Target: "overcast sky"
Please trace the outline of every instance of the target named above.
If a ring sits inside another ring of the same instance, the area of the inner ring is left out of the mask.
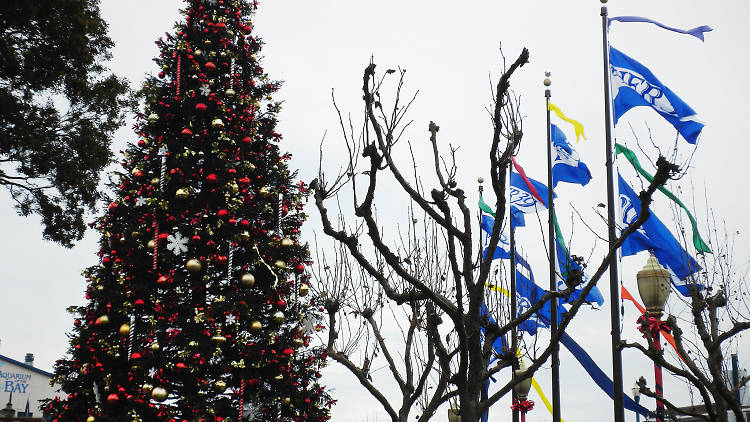
[[[318,143],[326,131],[329,144],[325,162],[332,170],[342,157],[330,89],[334,88],[340,108],[360,117],[362,71],[373,55],[380,71],[399,66],[407,69],[406,91],[420,91],[410,115],[414,122],[407,136],[419,150],[427,146],[427,124],[431,120],[440,125],[440,142],[459,145],[460,185],[474,196],[477,176],[487,177],[491,128],[486,109],[490,98],[490,78],[496,81],[500,71],[499,45],[511,62],[524,46],[530,49],[530,63],[517,72],[511,87],[522,96],[524,139],[518,159],[531,177],[545,180],[544,71],[552,72],[552,102],[583,123],[588,139],[575,145],[595,177],[586,188],[570,185],[557,189],[563,232],[574,232],[573,253],[587,256],[593,249],[592,264],[600,262],[604,249],[571,213],[572,202],[601,234],[606,232],[593,210],[605,197],[601,21],[598,1],[408,1],[385,0],[377,2],[338,0],[319,1],[262,1],[254,24],[265,43],[263,65],[272,78],[286,81],[277,98],[285,101],[279,124],[285,140],[282,146],[295,154],[291,165],[300,169],[300,178],[307,181],[316,176]],[[706,202],[730,233],[738,232],[734,259],[739,268],[746,271],[750,251],[745,235],[748,206],[746,117],[750,53],[746,45],[750,8],[745,1],[631,1],[610,3],[610,15],[642,15],[682,29],[708,24],[715,29],[706,35],[706,43],[645,24],[612,24],[610,43],[641,62],[693,108],[706,125],[687,176],[671,186],[692,202],[691,191],[695,190],[696,216],[703,222],[707,214]],[[43,241],[38,219],[16,217],[7,191],[0,194],[0,295],[0,354],[21,360],[26,352],[35,353],[37,366],[48,371],[65,350],[72,320],[64,308],[83,302],[84,282],[79,271],[96,262],[96,233],[91,233],[72,250]],[[156,73],[154,40],[172,28],[182,1],[102,0],[102,11],[116,45],[110,67],[139,87],[145,73]],[[594,385],[569,353],[562,349],[562,417],[569,422],[610,419],[612,402]],[[374,421],[388,418],[349,375],[332,363],[324,379],[340,401],[334,410],[334,421]],[[570,327],[570,333],[610,375],[609,307],[598,310],[585,309]],[[667,151],[674,143],[674,130],[652,110],[631,110],[617,127],[618,140],[635,146],[634,132],[646,145],[650,128],[654,143]],[[547,283],[540,231],[534,223],[519,234],[541,284]],[[626,392],[641,374],[653,384],[652,366],[634,351],[624,352]],[[645,254],[623,260],[623,284],[636,294],[635,273],[645,264]],[[633,307],[625,303],[623,338],[639,341]],[[688,403],[685,386],[667,377],[664,392]],[[115,152],[136,138],[129,126],[116,133]],[[537,408],[527,416],[530,422],[552,419],[534,392]],[[666,223],[672,222],[672,212],[662,196],[654,207]],[[493,409],[490,420],[506,420],[509,402],[503,401]],[[550,393],[548,364],[536,375],[546,393]],[[693,153],[690,144],[679,140],[681,164]],[[310,240],[319,218],[310,205],[311,220],[305,235]],[[406,207],[395,205],[383,212],[402,217]],[[750,354],[740,349],[740,365],[750,367]],[[655,150],[646,146],[646,151],[655,160]],[[569,138],[574,135],[561,123]],[[435,420],[446,420],[444,411]]]

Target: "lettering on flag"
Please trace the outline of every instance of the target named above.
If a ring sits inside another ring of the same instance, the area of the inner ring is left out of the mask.
[[[674,108],[660,87],[650,84],[646,78],[633,70],[617,66],[611,65],[613,89],[616,93],[620,87],[629,87],[639,94],[643,99],[654,108],[666,114],[678,117]]]

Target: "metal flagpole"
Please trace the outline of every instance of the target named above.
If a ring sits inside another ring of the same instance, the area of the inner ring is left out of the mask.
[[[555,234],[554,225],[554,212],[552,171],[551,167],[552,163],[550,113],[549,102],[550,104],[551,91],[548,87],[551,85],[550,72],[545,72],[546,77],[543,84],[548,88],[545,90],[547,125],[547,162],[548,166],[547,170],[548,196],[547,200],[548,210],[549,250],[549,291],[557,291],[556,262]],[[552,392],[553,422],[561,422],[560,399],[559,366],[559,347],[556,343],[553,347],[551,367],[552,365]],[[556,336],[558,328],[558,300],[555,296],[550,302],[551,326],[551,336]]]
[[[511,319],[517,318],[517,311],[516,274],[516,261],[515,228],[512,221],[511,203],[509,199],[508,204],[510,250],[510,273]],[[511,331],[511,347],[515,357],[517,356],[518,344],[518,329],[515,325]],[[515,408],[512,412],[512,422],[519,422],[519,413]],[[515,379],[515,371],[520,368],[518,359],[514,359],[512,368],[514,373],[512,375]],[[518,398],[514,388],[512,392],[513,404]],[[508,168],[509,171],[508,178],[509,183],[512,171],[512,167],[509,163]]]
[[[614,191],[614,158],[612,144],[611,104],[608,29],[608,14],[606,4],[607,0],[599,0],[605,5],[601,7],[603,46],[603,59],[605,110],[606,166],[607,182],[608,240],[609,246],[613,245],[617,237],[616,230]],[[614,422],[624,422],[623,386],[622,359],[620,347],[620,304],[617,254],[613,254],[609,264],[611,325],[611,339],[614,389],[613,394]]]

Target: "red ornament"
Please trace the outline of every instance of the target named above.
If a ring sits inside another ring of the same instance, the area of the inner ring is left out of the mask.
[[[116,394],[113,393],[108,395],[107,400],[108,402],[113,404],[118,402],[119,400],[119,398],[117,394]]]
[[[181,135],[186,138],[190,137],[194,134],[193,133],[190,128],[185,128],[181,131]]]
[[[297,274],[302,274],[304,271],[304,266],[301,264],[297,264],[294,268],[294,272]]]
[[[202,112],[206,111],[207,107],[206,104],[202,103],[199,103],[195,105],[195,110],[201,112]]]
[[[216,65],[212,62],[209,61],[204,64],[204,68],[209,71],[213,71],[216,69]]]
[[[145,305],[145,301],[144,300],[139,298],[134,301],[134,305],[137,307],[141,307]]]
[[[206,181],[213,184],[217,183],[218,181],[219,180],[217,175],[213,173],[206,175]]]
[[[201,239],[199,235],[193,235],[191,239],[192,242],[197,244],[198,243],[202,240]]]
[[[248,136],[244,136],[246,137],[242,138],[241,142],[247,145],[250,145],[252,143],[252,139]]]
[[[229,211],[226,209],[222,209],[224,208],[217,210],[217,216],[220,218],[224,219],[228,219],[230,215]]]

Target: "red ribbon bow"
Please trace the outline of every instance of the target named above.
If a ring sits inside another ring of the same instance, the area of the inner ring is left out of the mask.
[[[662,331],[669,333],[671,331],[671,327],[667,323],[666,321],[662,321],[656,317],[652,316],[646,317],[645,315],[641,315],[636,322],[639,324],[639,330],[643,335],[644,338],[646,338],[646,332],[649,331],[653,339]]]
[[[514,411],[518,411],[524,414],[533,409],[534,405],[534,402],[530,400],[524,400],[518,401],[520,400],[513,398],[513,404],[510,408]]]

